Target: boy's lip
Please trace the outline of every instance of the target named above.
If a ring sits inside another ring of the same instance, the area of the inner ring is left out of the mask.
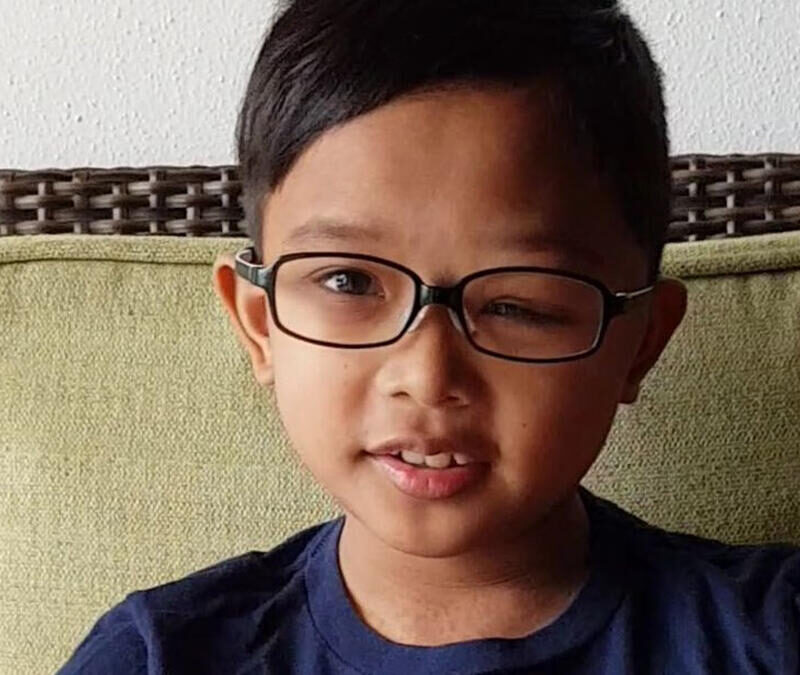
[[[490,469],[489,464],[484,462],[470,462],[464,465],[440,469],[423,467],[406,463],[398,457],[384,454],[371,456],[371,459],[377,466],[401,492],[418,499],[442,499],[451,497],[477,484],[486,477]]]
[[[477,462],[488,461],[487,453],[473,442],[468,441],[469,435],[460,435],[455,437],[430,437],[408,436],[396,437],[370,448],[365,451],[373,455],[384,455],[402,451],[411,451],[424,455],[433,455],[441,453],[459,453],[467,456]]]

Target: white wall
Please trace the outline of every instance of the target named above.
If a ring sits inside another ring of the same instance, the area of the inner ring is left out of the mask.
[[[235,113],[273,4],[271,0],[0,0],[0,159],[0,168],[233,163]],[[625,0],[625,5],[644,31],[665,71],[673,152],[800,152],[800,2],[796,0]]]

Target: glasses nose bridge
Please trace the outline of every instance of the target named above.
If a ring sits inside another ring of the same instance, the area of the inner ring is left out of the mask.
[[[447,308],[451,321],[460,334],[464,335],[464,329],[460,320],[458,311],[461,300],[461,291],[460,286],[449,287],[431,286],[420,283],[420,298],[416,314],[411,325],[407,328],[406,333],[410,333],[416,330],[420,324],[428,308],[434,305],[441,305]]]

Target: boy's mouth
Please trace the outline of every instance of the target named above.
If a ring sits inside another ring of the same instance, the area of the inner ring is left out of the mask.
[[[446,468],[431,468],[426,465],[417,465],[406,462],[401,456],[386,453],[381,455],[369,455],[369,457],[400,491],[410,496],[423,499],[439,499],[453,496],[478,482],[488,473],[489,463],[473,461],[463,465],[452,463]]]
[[[370,458],[382,471],[403,493],[420,498],[441,498],[451,496],[473,484],[486,474],[489,466],[489,462],[472,454],[456,451],[456,444],[444,438],[432,439],[411,438],[395,439],[366,451]]]

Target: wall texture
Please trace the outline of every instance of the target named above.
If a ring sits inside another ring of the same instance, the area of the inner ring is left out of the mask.
[[[271,0],[66,0],[0,0],[0,168],[60,166],[215,163],[235,162],[233,135],[236,111],[263,32],[275,5]],[[791,0],[627,0],[623,3],[646,34],[665,72],[673,152],[715,152],[799,151],[800,138],[800,2]]]

